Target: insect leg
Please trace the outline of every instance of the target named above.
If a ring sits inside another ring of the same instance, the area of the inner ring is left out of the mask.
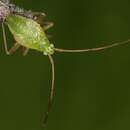
[[[4,42],[4,46],[6,54],[9,55],[15,52],[20,46],[20,44],[16,43],[12,46],[10,50],[8,50],[7,43],[6,35],[4,25],[2,22],[2,29]]]
[[[15,43],[11,48],[9,51],[9,54],[13,54],[21,45],[17,43]],[[23,54],[22,52],[23,56],[26,56],[29,50],[28,48],[23,47]]]
[[[23,47],[23,54],[22,52],[23,56],[26,56],[28,54],[29,50],[29,48]]]
[[[54,23],[52,22],[45,22],[43,26],[43,28],[45,31],[49,29],[54,26]]]
[[[42,123],[43,123],[43,126],[45,126],[47,122],[49,113],[51,109],[53,101],[54,93],[54,84],[55,76],[55,72],[54,67],[55,69],[54,64],[54,62],[52,57],[49,55],[50,63],[51,61],[52,71],[52,80],[50,92],[48,104],[47,113],[46,111],[45,116]]]
[[[45,13],[41,12],[29,12],[34,16],[41,16],[45,17],[47,15]]]
[[[16,12],[14,13],[28,18],[30,18],[36,20],[40,17],[44,18],[46,15],[45,13],[41,12],[35,12],[29,11],[25,11],[23,12]]]
[[[46,17],[46,14],[42,12],[36,12],[28,11],[26,12],[19,13],[17,14],[22,15],[26,17],[31,18],[41,25],[45,31],[46,30],[47,30],[53,26],[55,24],[52,22],[44,22],[44,17]]]
[[[55,48],[54,47],[55,51],[60,52],[71,52],[69,53],[74,52],[87,52],[92,51],[90,52],[95,51],[99,51],[110,48],[121,45],[125,44],[130,42],[130,39],[127,40],[122,42],[119,42],[108,45],[95,48],[84,49],[78,50],[70,50],[72,49],[69,50],[67,49]]]
[[[7,45],[7,40],[5,30],[4,24],[2,22],[1,26],[2,24],[2,30],[4,43],[4,46],[6,54],[9,55],[9,53]]]
[[[9,49],[9,54],[13,54],[20,46],[20,44],[16,43],[11,47],[10,51]]]

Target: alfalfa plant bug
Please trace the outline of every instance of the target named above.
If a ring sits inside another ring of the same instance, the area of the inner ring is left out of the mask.
[[[9,55],[16,51],[21,45],[24,49],[23,53],[24,57],[28,53],[29,49],[33,49],[41,52],[49,57],[52,69],[52,79],[50,93],[49,98],[47,111],[45,114],[45,116],[42,123],[45,125],[47,121],[49,113],[50,112],[53,100],[54,92],[54,79],[55,75],[54,66],[54,62],[52,56],[54,53],[55,52],[81,52],[98,51],[110,48],[123,44],[130,42],[130,39],[127,40],[122,42],[114,43],[110,45],[100,47],[96,48],[87,49],[77,50],[67,50],[54,47],[55,46],[51,43],[50,42],[46,34],[46,30],[47,30],[53,26],[53,23],[51,22],[47,22],[44,20],[45,14],[41,12],[35,12],[24,10],[24,9],[19,7],[14,4],[11,4],[9,0],[0,0],[0,20],[2,27],[3,36],[4,42],[4,46],[6,54]],[[13,47],[9,50],[8,51],[6,36],[4,25],[7,25],[9,29],[13,35],[16,42]],[[43,19],[43,21],[39,20],[40,17],[44,18]]]

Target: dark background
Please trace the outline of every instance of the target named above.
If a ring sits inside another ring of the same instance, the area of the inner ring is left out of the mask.
[[[49,116],[48,124],[46,128],[41,128],[41,124],[40,119],[42,114],[46,109],[47,102],[51,79],[51,66],[48,57],[42,55],[42,53],[34,51],[30,51],[26,57],[21,56],[20,51],[17,51],[13,56],[6,56],[3,47],[2,34],[0,40],[1,45],[0,54],[0,130],[40,130],[44,129],[51,130],[77,130],[81,129],[90,130],[129,130],[130,128],[129,122],[130,122],[130,71],[129,67],[130,65],[130,45],[128,44],[106,50],[99,52],[77,53],[56,53],[54,57],[56,69],[55,73],[56,77],[55,88],[56,86],[53,108]],[[49,32],[54,37],[50,40],[55,44],[56,47],[70,49],[77,49],[99,47],[103,45],[107,45],[117,41],[122,41],[127,40],[130,36],[130,0],[77,0],[15,0],[13,2],[18,5],[27,9],[30,9],[34,11],[42,11],[48,14],[48,19],[53,21],[55,25]],[[12,36],[7,32],[9,48],[13,43]]]

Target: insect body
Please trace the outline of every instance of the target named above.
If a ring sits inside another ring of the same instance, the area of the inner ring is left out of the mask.
[[[52,44],[50,44],[50,42],[46,36],[46,35],[42,28],[38,23],[31,19],[26,18],[22,16],[16,15],[11,15],[6,18],[6,19],[8,26],[18,44],[22,45],[23,46],[28,48],[37,50],[43,52],[44,52],[45,55],[52,55],[54,52],[54,45]]]
[[[127,40],[122,42],[116,43],[109,45],[96,48],[85,49],[79,50],[68,50],[57,48],[55,48],[53,44],[49,41],[47,36],[46,34],[46,30],[53,26],[53,23],[51,22],[47,22],[44,20],[45,14],[41,12],[37,12],[27,11],[23,9],[16,6],[17,5],[11,4],[10,5],[9,0],[0,0],[0,21],[2,25],[3,37],[4,41],[5,51],[8,55],[14,53],[21,45],[24,49],[23,55],[25,55],[27,54],[29,49],[33,49],[42,52],[49,57],[52,67],[52,83],[50,91],[48,106],[47,113],[46,111],[45,117],[43,121],[43,124],[46,124],[50,110],[52,105],[54,93],[54,62],[52,56],[54,53],[55,52],[80,52],[97,51],[102,50],[116,46],[130,42],[130,39]],[[13,35],[16,42],[13,47],[9,50],[8,51],[7,44],[6,36],[5,32],[4,25],[7,25]],[[42,22],[41,19],[40,19],[42,16]]]

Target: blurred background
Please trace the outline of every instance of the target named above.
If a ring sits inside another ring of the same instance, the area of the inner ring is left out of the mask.
[[[3,44],[2,33],[0,32],[1,37],[0,40],[1,45],[0,50],[0,129],[3,130],[61,130],[77,130],[81,129],[90,130],[130,130],[130,124],[129,126],[130,118],[130,74],[130,44],[123,45],[99,52],[75,53],[55,53],[54,58],[56,71],[55,72],[56,77],[55,84],[55,96],[52,110],[50,113],[48,122],[46,128],[42,128],[40,120],[42,113],[46,111],[47,105],[48,95],[51,83],[51,66],[48,57],[42,55],[42,53],[31,50],[27,56],[23,57],[20,50],[11,56],[6,55],[3,48]],[[111,44],[114,42],[126,40],[130,38],[130,14],[129,16],[130,8],[130,1],[126,0],[79,0],[35,0],[13,0],[12,2],[26,9],[30,9],[34,11],[43,11],[48,15],[48,19],[54,22],[55,26],[48,32],[53,36],[50,40],[55,44],[55,47],[70,49],[80,49],[98,47],[105,45]],[[7,28],[8,46],[12,46],[14,41]]]

